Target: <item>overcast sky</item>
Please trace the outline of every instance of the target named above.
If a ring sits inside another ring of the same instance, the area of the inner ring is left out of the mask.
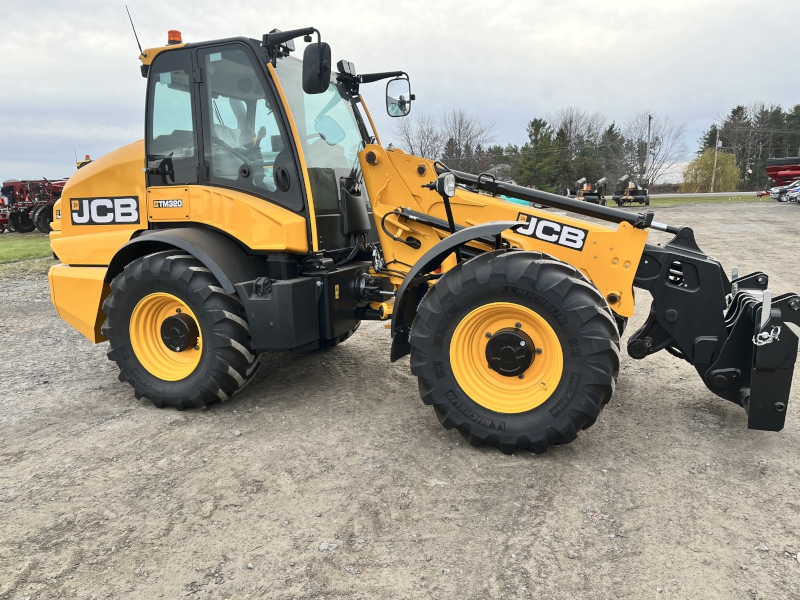
[[[179,29],[187,42],[238,36],[258,38],[269,30],[316,26],[331,46],[334,59],[346,58],[362,72],[402,69],[409,72],[416,97],[413,112],[435,114],[456,107],[495,124],[497,143],[524,143],[526,122],[568,105],[603,113],[609,121],[621,123],[642,110],[668,116],[687,127],[686,142],[692,152],[702,131],[736,104],[762,101],[789,106],[800,103],[800,86],[793,66],[798,52],[798,38],[791,30],[798,0],[755,2],[751,0],[507,0],[503,2],[463,0],[416,1],[300,0],[282,1],[197,0],[171,3],[147,0],[127,0],[144,48],[165,44],[167,29]],[[73,151],[95,157],[143,136],[145,80],[139,74],[138,52],[122,2],[103,0],[0,0],[0,175],[0,179],[69,176],[75,169]],[[392,140],[393,119],[385,115],[382,83],[362,87],[385,144]]]

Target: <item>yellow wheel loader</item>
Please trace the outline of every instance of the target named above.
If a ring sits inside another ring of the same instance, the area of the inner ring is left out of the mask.
[[[62,263],[49,272],[52,300],[60,316],[94,343],[109,341],[109,355],[138,398],[145,396],[160,407],[191,408],[228,400],[254,376],[262,352],[273,350],[309,351],[343,342],[366,320],[385,321],[392,337],[391,361],[408,355],[423,398],[446,428],[457,428],[470,443],[543,452],[552,444],[568,443],[594,422],[613,393],[619,369],[620,334],[634,311],[634,287],[646,289],[654,298],[646,324],[631,336],[626,349],[635,360],[664,350],[694,366],[710,391],[745,408],[750,428],[778,431],[783,428],[800,333],[800,298],[795,294],[771,295],[765,273],[728,277],[719,263],[699,250],[691,229],[656,222],[652,212],[632,213],[500,182],[490,175],[455,172],[443,164],[382,146],[359,87],[386,80],[387,112],[398,118],[408,114],[415,99],[404,71],[361,74],[344,59],[332,67],[331,50],[314,28],[264,34],[261,40],[238,38],[186,44],[172,31],[168,45],[141,52],[142,73],[147,79],[145,137],[89,163],[69,179],[56,211],[50,246]],[[675,234],[666,245],[647,244],[649,228]],[[309,42],[301,60],[292,56],[298,36]],[[500,196],[530,202],[531,208],[503,200]]]

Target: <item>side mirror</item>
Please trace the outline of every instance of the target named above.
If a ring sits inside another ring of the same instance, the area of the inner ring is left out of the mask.
[[[303,59],[302,86],[305,93],[310,94],[317,94],[325,92],[328,88],[330,84],[331,70],[331,48],[326,42],[310,43],[304,51]]]
[[[339,143],[344,139],[346,134],[336,121],[327,115],[315,122],[315,129],[316,131],[328,145],[335,145]]]
[[[388,114],[393,117],[402,117],[408,115],[411,109],[411,102],[413,99],[410,89],[410,83],[408,79],[404,78],[396,78],[391,80],[387,83],[386,94],[386,105]]]

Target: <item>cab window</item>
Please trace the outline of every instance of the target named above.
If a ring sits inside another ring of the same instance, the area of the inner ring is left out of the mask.
[[[197,182],[198,172],[198,156],[192,104],[191,56],[189,51],[179,50],[161,53],[150,68],[148,98],[147,154],[148,185],[183,185]]]
[[[317,213],[338,212],[338,190],[341,177],[350,177],[359,170],[358,153],[365,147],[365,138],[351,102],[351,98],[346,86],[332,81],[327,90],[320,94],[309,95],[304,93],[302,87],[302,62],[291,57],[278,60],[276,70],[291,109],[293,118],[302,144],[315,207]]]
[[[301,209],[303,205],[300,181],[289,140],[280,119],[277,105],[262,77],[256,69],[249,53],[242,47],[229,46],[202,50],[197,55],[203,70],[203,82],[201,86],[203,105],[205,162],[208,166],[210,182],[262,196],[295,210]]]

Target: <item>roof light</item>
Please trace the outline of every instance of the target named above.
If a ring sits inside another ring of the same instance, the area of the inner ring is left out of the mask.
[[[167,44],[170,45],[182,44],[182,36],[180,31],[176,30],[168,30],[168,40]]]

